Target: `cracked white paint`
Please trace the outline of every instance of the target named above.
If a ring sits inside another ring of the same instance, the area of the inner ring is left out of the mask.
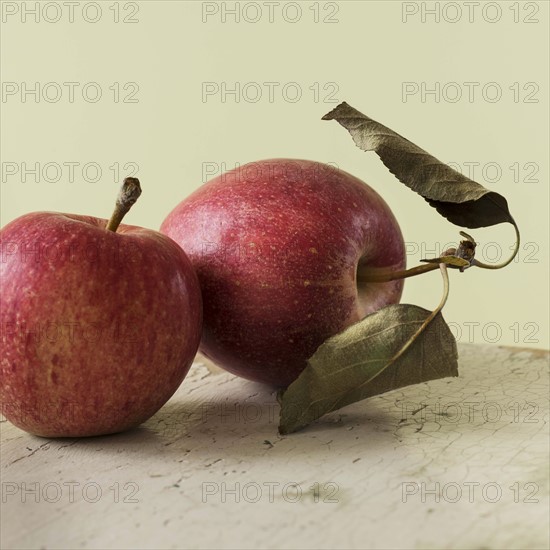
[[[281,438],[277,432],[279,407],[274,393],[262,386],[236,378],[198,361],[176,394],[161,411],[140,428],[124,434],[81,440],[45,440],[26,434],[5,421],[1,423],[1,547],[8,548],[358,548],[465,549],[548,548],[548,353],[490,346],[460,345],[460,376],[405,388],[353,405],[329,415],[302,432]],[[102,490],[98,502],[86,502],[81,489],[88,483],[88,500],[95,500],[97,487]],[[240,503],[232,492],[221,496],[222,483],[230,492],[240,484]],[[296,503],[297,487],[286,485],[295,481],[303,493]],[[431,492],[439,483],[439,503]],[[503,495],[490,503],[499,487]],[[457,486],[463,494],[455,500]]]

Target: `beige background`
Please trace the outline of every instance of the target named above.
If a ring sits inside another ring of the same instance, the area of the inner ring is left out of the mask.
[[[62,2],[42,3],[39,14],[26,13],[35,3],[2,2],[1,225],[32,210],[54,210],[108,217],[121,178],[136,164],[145,193],[126,221],[156,229],[172,207],[214,173],[251,161],[273,157],[307,158],[333,163],[367,181],[386,199],[399,221],[410,251],[409,266],[439,251],[444,244],[457,240],[459,228],[447,223],[421,199],[396,181],[374,154],[358,151],[348,134],[335,123],[319,119],[342,100],[402,134],[446,162],[476,163],[475,180],[506,196],[522,232],[523,242],[518,261],[504,270],[452,273],[451,295],[444,314],[459,341],[548,347],[548,2],[469,4],[444,2],[300,2],[278,2],[271,15],[266,2],[116,2],[81,3],[72,14]],[[496,252],[507,253],[514,240],[511,226],[471,230],[487,260]],[[436,274],[406,282],[404,300],[430,308],[438,302],[441,284]],[[203,95],[205,83],[214,88],[241,86],[239,95]],[[22,177],[23,163],[32,170],[38,162],[39,175]],[[433,89],[437,82],[441,93],[421,96],[421,87]],[[39,97],[23,94],[39,82]],[[403,84],[420,92],[403,98]],[[240,7],[240,22],[228,10]],[[76,163],[73,182],[67,163]],[[103,93],[99,101],[91,102],[97,89]],[[462,90],[462,97],[454,102],[456,89]],[[72,101],[68,82],[75,82]],[[302,98],[291,102],[298,88]],[[116,181],[113,165],[121,166]],[[102,170],[97,182],[94,165]],[[266,82],[272,82],[272,102]],[[256,90],[263,95],[254,103]]]

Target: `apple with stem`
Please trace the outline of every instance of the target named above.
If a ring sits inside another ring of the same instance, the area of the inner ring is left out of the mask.
[[[201,295],[197,278],[189,259],[176,243],[158,232],[119,223],[142,192],[137,178],[127,178],[124,182],[111,220],[51,212],[30,213],[11,222],[0,231],[1,247],[0,279],[2,285],[0,318],[1,324],[0,402],[3,414],[15,425],[33,434],[48,437],[89,436],[119,432],[138,425],[153,415],[174,393],[189,370],[200,342],[202,311]]]
[[[233,373],[252,380],[284,387],[294,381],[305,367],[307,360],[326,339],[382,307],[399,302],[404,284],[393,275],[404,271],[405,247],[398,223],[384,200],[371,188],[354,176],[331,166],[307,160],[271,159],[248,164],[212,179],[179,204],[166,218],[160,230],[180,244],[195,267],[203,293],[204,315],[201,351],[220,366]]]

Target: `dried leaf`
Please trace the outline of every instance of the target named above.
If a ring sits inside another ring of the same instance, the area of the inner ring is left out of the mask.
[[[325,116],[322,120],[335,120],[349,131],[356,145],[364,151],[375,151],[386,166],[400,181],[419,194],[443,216],[456,225],[472,228],[484,227],[506,222],[515,223],[509,211],[506,199],[498,193],[490,191],[434,157],[416,145],[392,130],[373,120],[343,102]]]
[[[327,340],[308,361],[308,365],[296,381],[282,394],[279,432],[286,434],[299,430],[325,414],[357,401],[401,387],[444,377],[458,375],[457,353],[456,342],[441,314],[437,314],[425,329],[417,335],[419,329],[433,313],[415,305],[395,304],[379,310]],[[398,353],[409,343],[408,349],[402,354]]]

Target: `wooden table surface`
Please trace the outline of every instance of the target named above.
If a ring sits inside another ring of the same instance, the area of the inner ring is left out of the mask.
[[[140,428],[123,434],[86,439],[43,439],[26,434],[4,420],[1,424],[1,548],[210,548],[529,549],[550,547],[549,512],[548,351],[460,344],[459,377],[412,386],[358,403],[328,415],[302,432],[282,437],[277,431],[279,409],[275,394],[262,386],[227,375],[198,358],[186,380],[166,406]]]

